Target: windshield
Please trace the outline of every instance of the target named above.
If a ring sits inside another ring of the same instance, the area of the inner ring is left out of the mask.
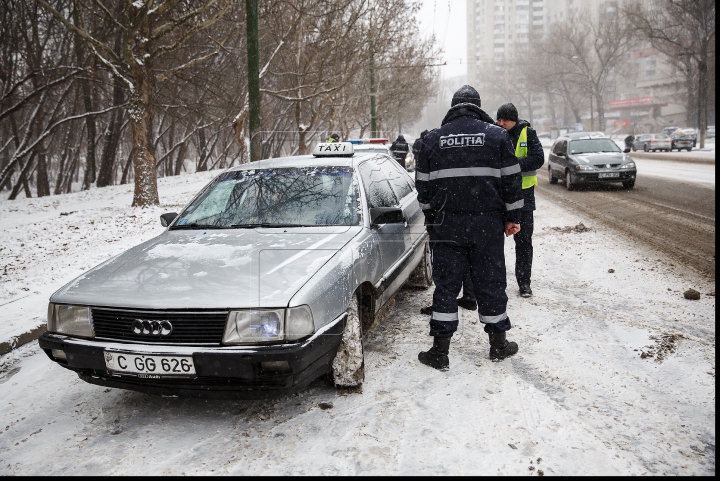
[[[268,170],[250,170],[226,172],[217,178],[179,217],[172,229],[197,228],[285,227],[290,226],[355,225],[359,224],[358,197],[352,169],[344,167],[324,167],[320,168],[284,168]]]
[[[622,152],[612,139],[603,138],[605,139],[591,139],[571,141],[570,143],[569,150],[571,154],[581,154],[599,152]]]

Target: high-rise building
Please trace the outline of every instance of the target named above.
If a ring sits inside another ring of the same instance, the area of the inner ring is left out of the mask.
[[[585,11],[594,16],[617,13],[620,7],[619,2],[612,0],[467,0],[467,36],[468,82],[480,90],[484,108],[491,114],[502,102],[511,101],[519,108],[521,116],[530,120],[541,130],[556,128],[549,119],[550,101],[542,92],[525,92],[519,96],[515,77],[523,68],[546,69],[553,66],[540,65],[527,55],[531,41],[549,33],[557,22],[571,21]],[[635,50],[628,54],[624,71],[629,73],[622,77],[613,74],[611,84],[606,91],[605,107],[606,131],[656,130],[666,123],[684,123],[685,108],[682,101],[685,89],[668,61],[646,44],[639,44]],[[591,103],[584,106],[582,119],[586,129],[591,128]],[[576,120],[560,116],[555,120],[570,128]]]

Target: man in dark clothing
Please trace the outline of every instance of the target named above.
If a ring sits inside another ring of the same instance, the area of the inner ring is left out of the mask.
[[[418,199],[425,215],[427,228],[432,231],[433,249],[433,279],[436,286],[433,298],[433,310],[430,322],[430,333],[434,338],[433,346],[427,351],[419,353],[418,358],[422,363],[441,370],[448,369],[450,340],[458,325],[458,310],[457,297],[468,265],[477,298],[479,317],[489,335],[491,359],[500,360],[517,353],[517,343],[506,341],[506,331],[512,327],[506,312],[507,304],[503,231],[507,237],[520,231],[520,210],[523,205],[521,170],[514,152],[514,146],[506,131],[494,125],[492,120],[480,107],[480,97],[475,89],[466,84],[454,94],[450,108],[440,127],[428,133],[423,140],[416,168]]]
[[[497,123],[508,131],[515,147],[515,153],[522,171],[522,190],[524,201],[524,205],[521,210],[521,220],[522,230],[514,235],[516,250],[516,261],[515,272],[521,297],[532,297],[531,282],[531,275],[533,254],[532,237],[534,226],[534,216],[533,212],[536,208],[534,192],[534,187],[537,183],[537,171],[544,165],[544,151],[535,131],[526,120],[518,119],[518,111],[512,103],[504,103],[497,111]]]
[[[633,135],[629,135],[624,139],[625,151],[629,152],[632,148],[632,146],[634,141],[634,137]]]
[[[405,163],[405,158],[410,150],[409,146],[406,141],[403,135],[401,133],[397,138],[391,145],[390,149],[393,153],[396,159],[404,169],[406,168]]]
[[[428,130],[425,130],[421,132],[420,137],[416,139],[412,146],[412,152],[416,160],[420,153],[420,151],[421,145],[424,137],[428,132]]]

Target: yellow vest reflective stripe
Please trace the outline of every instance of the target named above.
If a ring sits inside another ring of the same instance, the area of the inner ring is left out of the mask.
[[[519,158],[527,157],[528,150],[527,145],[527,127],[524,127],[521,131],[516,148],[515,153],[516,157]],[[537,175],[537,170],[531,170],[533,171],[522,172],[522,189],[528,189],[538,184]]]

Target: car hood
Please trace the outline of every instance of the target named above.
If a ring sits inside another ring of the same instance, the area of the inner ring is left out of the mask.
[[[90,270],[64,286],[51,296],[51,302],[95,306],[158,309],[219,309],[253,307],[284,307],[303,284],[351,239],[361,231],[361,226],[344,227],[283,228],[236,230],[170,230],[117,256]]]
[[[600,166],[608,164],[614,164],[623,163],[630,160],[627,155],[621,152],[620,153],[610,152],[596,152],[598,153],[576,154],[572,154],[572,158],[577,161],[582,163],[596,166]]]

